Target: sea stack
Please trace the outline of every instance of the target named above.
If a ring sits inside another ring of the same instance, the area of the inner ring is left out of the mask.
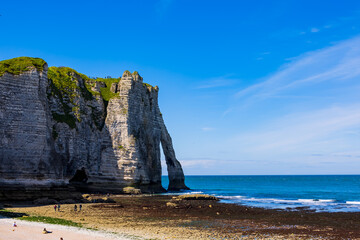
[[[75,188],[79,190],[101,192],[121,192],[124,187],[132,186],[146,192],[164,192],[161,181],[160,143],[162,146],[167,165],[169,178],[169,190],[189,189],[184,185],[184,176],[181,165],[175,156],[171,138],[165,126],[158,104],[158,88],[145,83],[137,72],[132,73],[125,71],[121,78],[92,79],[67,67],[48,67],[44,59],[21,57],[0,62],[0,185],[0,198],[10,198],[5,194],[11,195],[19,189],[34,193],[41,189],[43,197],[48,192],[58,189]]]

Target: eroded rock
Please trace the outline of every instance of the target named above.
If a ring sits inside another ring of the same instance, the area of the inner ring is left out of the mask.
[[[172,199],[177,201],[186,200],[205,200],[218,201],[220,200],[216,197],[211,195],[203,194],[183,194],[185,195],[180,195]]]
[[[139,189],[137,189],[133,187],[125,187],[124,189],[123,187],[123,192],[126,194],[137,195],[141,194],[141,190]]]
[[[160,144],[162,145],[168,169],[169,181],[169,190],[187,189],[184,183],[184,176],[180,163],[176,158],[171,138],[165,126],[158,104],[158,88],[144,83],[142,77],[136,72],[125,71],[121,79],[90,79],[72,69],[63,67],[49,67],[45,64],[42,69],[32,67],[18,75],[5,72],[0,79],[0,184],[13,191],[22,187],[31,193],[45,189],[49,192],[48,197],[60,187],[67,190],[57,193],[57,199],[68,199],[67,186],[72,186],[81,191],[106,192],[122,192],[124,187],[135,186],[143,192],[164,192],[161,182]],[[7,198],[12,194],[3,194],[4,187],[0,191],[0,198]],[[137,190],[131,193],[138,194]],[[41,192],[37,196],[41,198]],[[19,199],[23,198],[15,194]]]

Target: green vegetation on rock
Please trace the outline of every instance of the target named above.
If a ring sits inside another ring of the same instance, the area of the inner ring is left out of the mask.
[[[48,73],[48,77],[52,82],[60,91],[64,93],[69,97],[71,102],[73,102],[75,97],[78,96],[78,92],[80,92],[83,97],[87,100],[92,100],[93,96],[91,95],[93,94],[88,91],[88,86],[86,86],[86,82],[90,80],[86,75],[79,73],[73,69],[72,69],[68,67],[50,67]],[[81,86],[77,80],[78,77],[81,77],[84,81],[84,86]]]
[[[127,75],[131,75],[131,72],[129,70],[125,70],[123,74],[124,76],[124,74]]]
[[[80,73],[68,67],[50,67],[48,73],[48,77],[50,81],[49,85],[51,90],[49,94],[55,97],[60,101],[62,108],[62,113],[57,112],[53,112],[53,118],[58,122],[62,122],[68,124],[69,127],[74,128],[76,127],[76,123],[81,121],[82,110],[81,110],[78,102],[81,97],[86,100],[94,100],[97,95],[101,95],[106,105],[110,99],[119,95],[118,93],[114,93],[110,91],[112,84],[120,82],[120,78],[101,78],[91,79],[85,75]],[[101,130],[103,126],[102,118],[103,119],[102,113],[91,107],[92,110],[91,115],[96,125]],[[97,82],[101,83],[105,87],[100,87],[100,93],[92,90]],[[84,81],[79,81],[80,77]]]
[[[106,87],[100,88],[102,98],[106,101],[109,101],[110,99],[119,95],[118,93],[114,93],[110,91],[111,85],[114,83],[118,83],[120,80],[120,78],[97,78],[96,81],[98,82],[102,82],[104,83]]]
[[[58,114],[53,112],[52,115],[55,121],[65,123],[71,128],[75,128],[76,126],[76,118],[70,113],[72,112],[65,112],[65,114]],[[56,139],[55,137],[54,139]]]
[[[0,76],[1,76],[6,72],[16,75],[18,75],[24,72],[28,71],[32,69],[36,69],[39,71],[43,71],[44,66],[46,63],[43,59],[39,58],[23,57],[19,57],[17,58],[16,58],[0,61]]]
[[[48,67],[48,73],[49,84],[48,95],[49,100],[52,96],[55,100],[55,101],[60,103],[60,109],[53,110],[52,113],[53,119],[57,122],[65,123],[71,128],[76,128],[76,122],[81,122],[81,117],[83,113],[86,113],[85,109],[79,104],[80,99],[90,101],[101,96],[104,101],[105,109],[111,98],[119,97],[119,92],[115,93],[111,88],[114,83],[120,84],[121,78],[99,78],[91,79],[87,76],[78,72],[71,68],[67,67]],[[6,72],[17,75],[32,69],[36,69],[42,72],[46,63],[43,59],[38,58],[22,57],[21,57],[0,61],[0,77]],[[92,107],[91,108],[91,115],[96,125],[100,129],[102,129],[104,116],[102,112]],[[138,74],[137,70],[132,73],[127,70],[123,73],[126,75],[134,75]],[[154,87],[146,83],[142,84],[150,91],[154,89]],[[56,139],[58,135],[54,127],[52,134],[53,138]],[[122,113],[127,115],[127,109],[123,109]],[[96,84],[100,84],[100,88],[95,89]]]
[[[153,86],[147,83],[143,83],[143,86],[146,87],[149,92],[153,91],[151,90],[157,91],[158,88],[157,87],[153,87]]]
[[[143,85],[144,87],[153,88],[153,86],[147,83],[143,83]]]
[[[80,105],[79,107],[77,101],[81,96],[86,100],[93,100],[93,95],[89,91],[86,85],[86,81],[90,79],[87,76],[67,67],[50,67],[48,71],[48,77],[50,81],[49,85],[51,91],[49,94],[53,96],[59,100],[61,104],[63,113],[53,112],[52,114],[55,121],[60,122],[66,123],[69,127],[74,128],[76,127],[76,121],[81,122],[80,111]],[[83,85],[77,80],[82,77],[84,85]]]

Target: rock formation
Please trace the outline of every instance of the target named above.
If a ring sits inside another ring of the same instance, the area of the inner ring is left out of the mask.
[[[161,183],[160,142],[166,159],[169,178],[169,190],[187,189],[184,183],[184,175],[180,164],[176,159],[171,138],[165,126],[158,104],[158,87],[153,87],[143,82],[142,77],[136,72],[125,71],[122,78],[92,79],[67,67],[48,67],[44,60],[24,57],[0,62],[0,184],[13,190],[15,186],[27,189],[62,188],[70,186],[85,190],[108,192],[121,192],[122,188],[129,186],[140,188],[144,192],[164,192]]]

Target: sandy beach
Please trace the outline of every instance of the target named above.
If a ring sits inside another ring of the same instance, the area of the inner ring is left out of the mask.
[[[72,227],[51,224],[23,221],[15,219],[5,218],[0,218],[0,240],[59,240],[61,236],[65,240],[123,240],[132,239],[113,234],[97,231]],[[42,231],[45,227],[49,233],[43,235]],[[15,220],[17,227],[12,227]]]
[[[84,203],[81,211],[74,211],[74,204],[62,204],[60,212],[54,210],[53,205],[39,206],[27,206],[23,204],[5,208],[8,210],[21,215],[36,216],[44,216],[68,220],[88,228],[119,234],[117,238],[112,235],[107,235],[97,231],[81,230],[77,228],[72,228],[45,224],[18,222],[19,227],[12,233],[12,220],[2,218],[1,236],[11,236],[16,238],[6,238],[6,240],[13,239],[23,239],[21,234],[28,236],[36,233],[39,238],[25,238],[29,239],[59,239],[62,233],[63,240],[73,239],[126,239],[126,237],[138,239],[360,239],[360,213],[319,213],[303,209],[297,211],[256,208],[240,205],[230,204],[207,200],[190,200],[174,201],[173,196],[156,195],[150,196],[143,195],[137,196],[112,195],[113,203]],[[44,226],[53,234],[45,235],[41,234]]]

